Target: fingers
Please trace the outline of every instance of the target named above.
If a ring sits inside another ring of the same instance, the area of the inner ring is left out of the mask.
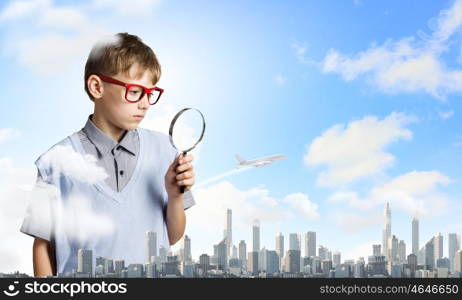
[[[193,178],[195,175],[193,171],[188,171],[184,172],[180,174],[176,175],[176,179],[177,181],[180,180]]]
[[[177,181],[177,184],[180,186],[186,186],[186,188],[190,187],[190,186],[194,185],[195,181],[195,179],[193,178],[189,178],[191,179],[188,179]]]
[[[178,166],[176,167],[176,171],[177,173],[181,173],[187,171],[192,170],[193,167],[192,166],[193,156],[189,154],[185,156],[182,155],[184,154],[180,154],[180,155],[178,158]]]

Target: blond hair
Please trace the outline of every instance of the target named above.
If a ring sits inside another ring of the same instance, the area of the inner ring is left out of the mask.
[[[161,67],[156,56],[151,48],[142,42],[138,36],[125,33],[118,33],[107,40],[102,40],[94,45],[88,57],[85,67],[85,72],[84,76],[85,90],[92,101],[93,99],[87,85],[88,78],[92,75],[98,75],[113,76],[122,73],[127,75],[132,65],[136,63],[140,66],[136,79],[141,77],[145,71],[149,71],[152,76],[152,81],[154,86],[159,80],[161,75]]]

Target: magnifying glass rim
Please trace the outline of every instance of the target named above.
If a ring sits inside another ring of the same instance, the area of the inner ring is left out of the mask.
[[[198,109],[194,108],[184,108],[181,110],[175,115],[170,124],[169,131],[169,137],[170,141],[174,148],[180,151],[184,152],[188,152],[195,148],[197,145],[202,139],[204,135],[206,124],[205,119],[202,113]],[[190,148],[186,150],[184,150],[178,149],[173,141],[173,129],[177,119],[185,112],[189,110],[193,110],[197,111],[200,115],[202,119],[203,123],[201,135],[194,145]]]

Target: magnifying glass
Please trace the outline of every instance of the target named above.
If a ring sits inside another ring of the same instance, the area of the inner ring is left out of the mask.
[[[170,142],[174,148],[181,152],[185,155],[196,147],[202,139],[205,131],[206,125],[204,116],[197,108],[184,108],[175,115],[170,124],[169,133]],[[180,186],[180,192],[184,194],[185,186]]]

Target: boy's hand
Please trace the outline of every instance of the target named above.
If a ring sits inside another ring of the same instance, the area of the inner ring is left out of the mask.
[[[193,157],[192,155],[188,154],[184,157],[182,152],[173,162],[170,166],[165,176],[165,185],[169,199],[176,199],[182,195],[180,191],[180,186],[185,186],[185,191],[190,190],[192,186],[195,182],[195,176],[192,165]]]

